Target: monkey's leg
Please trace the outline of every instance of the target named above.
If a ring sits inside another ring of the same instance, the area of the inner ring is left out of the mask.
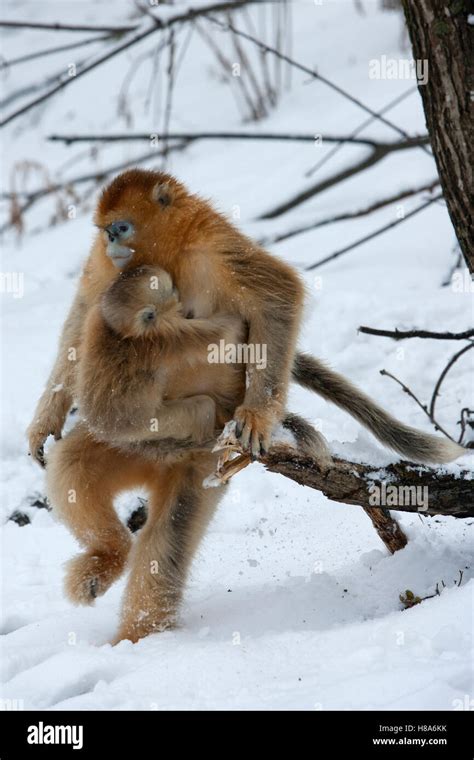
[[[110,434],[111,439],[116,443],[130,443],[135,444],[141,441],[154,441],[169,438],[180,440],[188,438],[199,443],[213,437],[216,424],[216,406],[214,400],[206,395],[195,395],[187,398],[178,400],[164,401],[149,421],[149,427],[134,427],[128,426],[122,430],[117,427]]]
[[[131,537],[127,528],[120,522],[113,505],[114,496],[121,491],[138,485],[149,478],[149,466],[136,457],[130,457],[95,440],[83,425],[78,425],[74,430],[56,444],[48,458],[47,477],[47,493],[54,513],[69,529],[86,550],[68,562],[65,579],[65,592],[74,604],[92,604],[96,597],[102,595],[123,572],[131,544]]]
[[[120,629],[114,643],[127,638],[134,642],[154,631],[159,631],[175,625],[189,566],[199,543],[223,493],[223,488],[203,488],[202,480],[216,470],[216,454],[188,455],[186,460],[170,465],[161,464],[156,467],[147,523],[141,532],[131,554],[131,571],[124,599]]]

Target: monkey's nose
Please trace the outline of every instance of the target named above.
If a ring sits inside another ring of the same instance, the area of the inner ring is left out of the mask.
[[[155,319],[156,314],[155,309],[151,308],[146,310],[142,313],[142,319],[145,324],[149,323]]]
[[[121,220],[114,222],[105,228],[110,242],[113,242],[117,239],[121,240],[125,240],[129,238],[133,235],[134,231],[134,227],[132,223],[124,220]]]

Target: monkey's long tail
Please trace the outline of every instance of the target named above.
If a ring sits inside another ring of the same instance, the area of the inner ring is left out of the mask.
[[[383,444],[412,461],[423,463],[438,463],[449,462],[466,453],[463,447],[447,439],[425,433],[402,423],[393,417],[344,377],[329,368],[321,361],[311,356],[299,353],[296,356],[292,371],[293,379],[299,384],[338,406],[356,419],[365,427]]]

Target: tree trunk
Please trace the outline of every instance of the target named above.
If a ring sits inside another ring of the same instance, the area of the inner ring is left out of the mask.
[[[472,206],[474,151],[474,27],[468,23],[468,14],[474,13],[474,3],[470,0],[402,0],[415,61],[424,61],[423,66],[428,66],[428,80],[426,84],[417,83],[422,98],[427,125],[444,195],[451,220],[465,260],[471,274],[474,274],[474,228],[472,220]]]

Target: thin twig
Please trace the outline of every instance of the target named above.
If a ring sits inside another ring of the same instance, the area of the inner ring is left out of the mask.
[[[112,39],[113,35],[109,34],[105,34],[105,35],[84,40],[77,42],[45,49],[24,55],[17,58],[9,59],[4,59],[0,64],[0,69],[11,68],[15,65],[31,61],[39,58],[44,57],[68,50]]]
[[[372,148],[369,154],[355,163],[339,171],[327,178],[318,182],[293,196],[289,199],[272,208],[260,216],[259,219],[271,219],[284,214],[318,194],[337,184],[350,178],[383,160],[386,156],[396,151],[414,148],[428,141],[427,136],[420,136],[407,141],[403,141],[392,143],[381,143]]]
[[[368,235],[355,241],[349,245],[331,254],[307,267],[305,271],[311,271],[337,258],[386,232],[411,218],[435,202],[442,198],[442,194],[440,193],[422,204],[401,218],[379,228]]]
[[[275,106],[277,99],[277,95],[271,82],[270,73],[268,63],[268,58],[262,50],[259,50],[259,59],[262,73],[262,77],[266,93],[269,103],[273,106]],[[255,35],[257,34],[251,15],[248,12],[247,8],[244,8],[242,13],[244,22],[246,23],[249,30]]]
[[[456,257],[456,258],[453,264],[451,264],[448,274],[444,277],[440,287],[446,287],[451,285],[453,277],[455,272],[459,270],[464,261],[463,257],[458,241],[456,240],[452,250],[452,252]]]
[[[247,89],[244,79],[240,76],[231,76],[230,73],[232,70],[232,62],[226,57],[213,38],[203,26],[195,22],[194,25],[201,37],[211,50],[222,69],[224,80],[230,82],[230,91],[233,95],[237,103],[237,107],[241,108],[237,94],[239,92],[248,109],[250,114],[255,118],[254,107],[250,94]]]
[[[81,77],[125,50],[141,41],[160,29],[167,29],[178,23],[191,21],[198,17],[206,15],[210,12],[217,12],[239,8],[241,6],[253,0],[228,0],[214,5],[191,9],[165,20],[155,17],[146,23],[140,24],[124,35],[124,39],[107,52],[96,56],[77,67],[75,76],[71,76],[66,72],[58,78],[58,82],[38,97],[32,100],[0,121],[0,127],[4,126],[65,88]],[[101,31],[110,31],[110,29],[101,29]]]
[[[18,196],[25,198],[24,204],[18,208],[18,212],[21,216],[27,211],[38,201],[61,190],[65,190],[70,187],[88,182],[99,182],[111,175],[124,170],[131,166],[134,166],[150,160],[162,157],[163,151],[155,149],[139,156],[109,167],[105,169],[99,170],[82,175],[57,183],[48,185],[41,189],[28,193],[3,193],[2,198],[12,201]],[[183,150],[189,143],[184,141],[168,148],[168,153],[172,150]],[[11,222],[7,222],[0,229],[0,233],[3,233],[13,226]]]
[[[461,410],[461,414],[460,419],[457,424],[460,425],[460,435],[458,441],[459,444],[462,444],[468,423],[471,427],[473,424],[470,417],[474,417],[474,411],[466,407]]]
[[[437,398],[439,394],[440,388],[445,378],[449,371],[452,367],[462,355],[473,348],[474,348],[474,342],[469,342],[469,344],[462,349],[453,356],[441,373],[435,386],[431,400],[430,405],[429,413],[432,419],[434,418],[435,408]]]
[[[228,22],[224,22],[210,15],[206,14],[206,18],[223,29],[231,31],[235,34],[250,41],[266,52],[271,53],[295,68],[303,72],[320,81],[369,114],[375,119],[380,121],[406,139],[411,139],[410,135],[404,130],[382,116],[367,106],[357,98],[324,76],[319,74],[314,70],[298,62],[250,34],[242,30],[237,29],[234,25]]]
[[[240,43],[240,38],[231,31],[231,35],[235,53],[241,65],[241,72],[244,71],[247,75],[250,85],[254,92],[254,98],[250,95],[253,107],[254,119],[258,120],[268,114],[265,105],[265,99],[256,76],[254,75],[253,67],[246,54],[244,49]],[[230,14],[226,14],[226,17],[230,24]]]
[[[166,99],[163,124],[163,131],[166,135],[168,133],[171,120],[173,97],[175,81],[175,72],[174,68],[175,64],[175,33],[172,28],[169,33],[168,43],[169,53],[167,70],[168,84],[166,94]],[[164,162],[166,163],[168,152],[168,140],[166,139],[163,144],[163,154]]]
[[[74,25],[55,22],[50,23],[44,22],[30,22],[20,21],[0,20],[0,27],[23,28],[42,30],[77,32],[106,32],[112,34],[122,34],[136,30],[137,25],[127,26],[105,26],[83,25]]]
[[[388,376],[401,386],[404,392],[408,394],[416,403],[428,417],[434,426],[436,430],[441,432],[448,438],[452,441],[455,441],[440,424],[435,420],[433,416],[429,411],[426,405],[423,405],[422,403],[416,396],[405,384],[392,374],[384,369],[380,370],[380,374],[384,376]]]
[[[413,93],[419,91],[416,85],[390,101],[381,109],[377,111],[377,115],[380,116],[389,111]],[[332,149],[315,165],[308,170],[305,174],[306,177],[310,177],[326,164],[333,156],[337,154],[344,144],[340,143]],[[371,116],[358,125],[353,131],[350,136],[355,137],[376,120],[376,116]]]
[[[160,55],[161,51],[166,47],[166,40],[161,40],[155,49],[147,51],[136,57],[132,62],[121,84],[117,99],[117,113],[124,118],[127,125],[130,126],[133,120],[132,115],[128,106],[128,94],[131,86],[142,64],[149,59]]]
[[[298,235],[327,225],[365,216],[396,202],[412,196],[421,192],[430,191],[439,184],[439,179],[436,179],[426,185],[416,188],[407,189],[396,194],[380,200],[362,209],[352,212],[347,212],[304,225],[276,235],[264,239],[260,241],[263,244],[274,244]]]
[[[395,340],[400,340],[408,338],[418,338],[444,340],[462,340],[474,337],[474,329],[469,329],[463,332],[455,333],[447,331],[445,332],[436,332],[424,330],[411,330],[405,331],[396,329],[394,330],[385,330],[363,326],[360,326],[357,331],[366,334],[391,338]]]

